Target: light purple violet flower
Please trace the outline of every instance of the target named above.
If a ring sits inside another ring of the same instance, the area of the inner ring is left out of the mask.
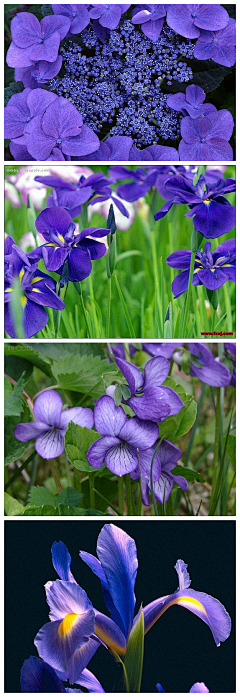
[[[37,61],[44,61],[53,62],[57,59],[60,42],[67,34],[70,26],[70,18],[60,15],[56,16],[52,15],[46,16],[39,22],[35,15],[29,12],[19,12],[12,20],[11,24],[12,42],[8,50],[6,59],[7,63],[10,67],[19,68],[26,67]]]
[[[188,488],[188,482],[184,477],[172,474],[172,470],[176,467],[177,463],[181,456],[181,450],[169,441],[163,439],[154,457],[152,471],[153,487],[155,498],[162,504],[167,501],[171,493],[174,482],[185,492]],[[151,464],[157,444],[157,441],[151,448],[139,453],[141,472],[141,493],[143,505],[149,506],[149,494],[151,491]],[[139,478],[139,466],[130,476],[134,480]]]
[[[71,22],[69,30],[69,35],[79,34],[89,24],[90,20],[90,16],[87,9],[88,5],[80,3],[76,4],[56,4],[52,4],[52,8],[54,15],[62,15],[68,18]]]
[[[192,687],[189,692],[190,693],[209,693],[209,691],[205,684],[202,682],[196,682]],[[158,692],[165,693],[165,691],[159,682],[158,684],[157,682],[156,687]]]
[[[24,87],[34,89],[38,88],[40,85],[44,84],[49,80],[56,76],[60,70],[62,65],[62,57],[59,55],[55,61],[51,63],[47,61],[41,61],[34,63],[30,66],[22,68],[15,68],[15,74],[14,72],[15,82],[19,81],[23,82]]]
[[[135,416],[128,419],[122,407],[116,406],[113,398],[107,395],[103,395],[97,402],[94,411],[94,423],[96,429],[103,437],[93,443],[90,447],[87,453],[87,458],[90,464],[95,468],[101,468],[105,462],[107,468],[116,475],[122,476],[135,470],[138,465],[138,459],[137,448],[140,451],[147,449],[153,445],[158,435],[158,429],[157,425],[149,420],[143,421]]]
[[[120,358],[115,359],[116,364],[126,379],[131,393],[131,397],[126,402],[140,419],[149,419],[157,423],[162,421],[168,416],[179,413],[182,407],[182,401],[178,395],[170,388],[163,385],[169,373],[169,363],[167,359],[162,357],[155,357],[146,363],[143,376],[141,369],[127,361]]]
[[[29,88],[25,88],[21,93],[14,94],[10,99],[4,111],[4,137],[9,138],[18,145],[26,146],[24,134],[26,128],[35,117],[42,116],[47,107],[57,99],[56,95],[50,92],[40,88],[33,91]]]
[[[165,5],[157,4],[145,4],[142,9],[141,5],[139,5],[133,10],[132,19],[132,24],[141,24],[141,28],[144,34],[154,42],[158,41],[164,22],[164,18],[166,14],[166,10]]]
[[[236,20],[230,17],[227,26],[219,31],[214,31],[202,30],[195,46],[194,53],[194,57],[199,60],[206,60],[211,59],[217,63],[229,67],[235,65],[236,55],[235,47],[236,43]]]
[[[179,34],[191,39],[200,37],[200,30],[204,29],[216,31],[222,29],[227,25],[229,18],[227,11],[220,4],[172,4],[168,10],[167,15],[167,22],[170,27]]]
[[[177,111],[181,111],[185,115],[189,115],[193,120],[199,116],[207,116],[209,113],[218,111],[212,104],[203,104],[206,94],[202,88],[196,85],[191,85],[186,88],[186,94],[181,92],[169,96],[167,100],[167,105],[171,108]]]
[[[190,353],[190,369],[189,374],[197,378],[202,382],[214,387],[223,387],[229,385],[231,380],[231,375],[228,369],[215,358],[209,348],[204,344],[195,342],[186,344],[188,352]],[[170,359],[171,357],[181,368],[183,348],[183,343],[179,342],[180,343],[143,343],[143,350],[153,356],[165,356]],[[179,346],[179,351],[177,350]]]
[[[38,116],[31,121],[25,130],[25,139],[27,148],[30,153],[35,159],[44,161],[47,160],[55,148],[65,155],[87,155],[95,150],[99,144],[99,140],[96,134],[88,126],[84,125],[82,117],[75,106],[65,98],[57,96],[46,110],[44,114]],[[32,93],[35,94],[36,90]]]
[[[36,438],[35,444],[35,448],[38,454],[45,459],[51,459],[57,457],[63,453],[64,449],[64,436],[70,421],[83,427],[92,428],[93,424],[93,414],[90,408],[75,407],[67,409],[63,411],[63,403],[59,394],[52,390],[46,390],[36,398],[33,410],[35,422],[25,423],[21,423],[16,426],[14,430],[14,437],[23,442],[27,442]]]
[[[211,113],[205,117],[199,117],[194,120],[188,116],[183,118],[181,122],[181,131],[182,139],[179,145],[180,160],[199,161],[225,160],[228,161],[233,161],[233,153],[232,148],[228,142],[232,134],[234,123],[231,113],[228,110],[224,109],[217,112]]]
[[[119,23],[122,14],[128,9],[129,5],[113,4],[93,4],[89,12],[89,16],[93,19],[98,19],[101,26],[110,29],[116,29]]]

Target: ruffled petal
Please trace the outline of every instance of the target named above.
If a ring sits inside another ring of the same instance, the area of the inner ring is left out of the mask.
[[[158,435],[158,427],[156,424],[149,420],[144,421],[137,417],[132,417],[126,421],[119,434],[119,438],[124,440],[134,448],[138,448],[143,450],[148,448],[152,446],[157,439]]]
[[[80,677],[76,682],[80,685],[87,688],[88,692],[92,692],[103,693],[105,692],[101,684],[92,672],[87,669],[84,669]]]
[[[127,380],[132,395],[139,389],[143,386],[144,378],[142,372],[138,367],[127,361],[120,358],[115,358],[116,364],[121,371],[124,376]]]
[[[66,430],[68,425],[70,421],[73,421],[74,423],[86,428],[91,429],[93,428],[93,423],[94,423],[92,410],[90,408],[76,407],[72,407],[74,408],[67,409],[62,412],[60,420],[60,428]]]
[[[63,433],[56,429],[51,429],[41,435],[37,437],[35,444],[35,448],[38,454],[45,459],[52,459],[57,457],[64,452],[64,438]]]
[[[163,388],[155,387],[150,387],[144,390],[144,394],[138,396],[134,396],[129,399],[127,403],[132,408],[136,415],[140,419],[146,420],[146,419],[157,422],[170,415],[171,409],[169,402],[169,398]]]
[[[105,463],[109,470],[118,476],[122,476],[131,472],[135,470],[138,465],[138,460],[137,453],[136,449],[126,443],[120,443],[112,447],[107,451],[105,458]]]
[[[109,449],[120,444],[120,440],[113,436],[104,436],[98,440],[93,443],[89,448],[87,452],[87,457],[89,464],[96,468],[101,468],[103,465],[107,454]]]
[[[34,642],[41,658],[51,665],[55,670],[62,671],[68,670],[69,666],[69,661],[77,649],[87,641],[89,637],[94,631],[94,622],[95,618],[93,608],[82,614],[68,613],[63,620],[59,620],[46,623],[39,631],[35,638]],[[70,585],[75,587],[75,583]]]
[[[24,661],[21,671],[21,691],[29,693],[37,692],[40,693],[52,693],[65,692],[65,689],[61,681],[55,672],[53,668],[44,661],[34,656],[30,656],[30,658]]]
[[[48,427],[45,422],[31,422],[29,423],[21,423],[17,425],[14,429],[14,437],[23,442],[27,442],[47,431]]]
[[[163,357],[158,356],[151,359],[147,362],[145,366],[144,377],[144,384],[143,389],[150,387],[161,387],[163,382],[165,381],[169,373],[169,367],[170,369],[169,363],[167,359]]]
[[[57,542],[54,542],[51,549],[52,555],[52,562],[55,569],[61,580],[75,582],[75,580],[71,572],[70,566],[71,564],[71,557],[65,544],[61,541]]]

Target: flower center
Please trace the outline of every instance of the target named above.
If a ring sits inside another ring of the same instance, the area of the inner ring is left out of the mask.
[[[196,17],[196,13],[194,12],[192,13],[191,14],[192,18],[195,18]]]
[[[62,139],[59,138],[56,142],[57,145],[60,145],[62,143]]]
[[[206,142],[205,141],[205,138],[201,138],[200,141],[202,143]]]

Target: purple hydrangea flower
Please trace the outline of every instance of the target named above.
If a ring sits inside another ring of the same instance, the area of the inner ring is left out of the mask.
[[[56,287],[56,282],[50,277],[38,269],[37,264],[31,264],[28,256],[19,248],[15,244],[12,238],[7,236],[5,246],[5,330],[11,337],[16,338],[16,330],[11,310],[11,305],[14,281],[17,277],[21,285],[21,296],[20,300],[22,308],[22,324],[25,338],[30,338],[45,327],[49,318],[44,306],[58,310],[62,310],[65,306],[63,302],[55,293]]]
[[[91,153],[88,157],[88,161],[107,161],[122,160],[129,161],[129,155],[132,144],[132,138],[128,136],[114,136],[112,137],[107,137],[105,141],[100,143],[98,149]],[[84,160],[84,157],[75,158],[73,157],[72,159]]]
[[[104,394],[97,402],[94,411],[94,422],[96,430],[103,436],[91,445],[87,453],[87,457],[90,464],[95,468],[101,468],[105,462],[107,468],[116,475],[122,476],[135,470],[138,465],[138,461],[137,448],[140,452],[152,446],[158,435],[158,426],[149,420],[143,421],[135,416],[127,420],[126,414],[121,406],[117,407],[112,397]]]
[[[236,42],[236,20],[230,17],[227,26],[219,31],[214,31],[202,30],[195,46],[194,53],[195,58],[199,60],[206,60],[211,59],[220,64],[229,67],[233,66],[235,64],[236,56],[236,52],[235,48]]]
[[[46,267],[50,271],[56,271],[61,275],[64,263],[68,260],[68,279],[75,282],[82,280],[91,274],[92,267],[92,259],[97,259],[102,257],[106,251],[106,246],[95,238],[101,238],[106,236],[110,231],[104,228],[87,228],[83,230],[78,234],[74,234],[76,227],[67,211],[62,208],[52,207],[54,208],[47,208],[40,213],[36,220],[36,227],[38,231],[46,240],[46,244],[42,245],[29,253],[28,258],[34,261],[39,260],[42,256]],[[90,239],[86,236],[92,236],[94,239]]]
[[[179,34],[191,39],[199,37],[201,29],[204,29],[216,31],[222,29],[227,25],[229,18],[227,11],[220,4],[172,4],[167,13],[167,22],[170,27]]]
[[[21,669],[21,691],[30,693],[35,692],[53,693],[62,692],[73,692],[82,693],[82,691],[77,689],[65,688],[62,682],[53,668],[49,664],[35,656],[30,656],[29,659],[25,660]],[[87,688],[89,692],[94,692],[101,693],[105,692],[96,677],[89,670],[84,669],[76,682],[75,683]]]
[[[43,61],[54,62],[57,58],[60,41],[65,37],[69,30],[71,20],[67,17],[59,15],[58,16],[50,15],[45,17],[39,22],[35,15],[29,12],[19,12],[12,20],[11,24],[12,42],[8,50],[6,59],[9,66],[18,68],[27,67],[38,61]]]
[[[132,20],[132,24],[141,24],[141,28],[144,34],[153,41],[156,42],[159,38],[164,22],[164,18],[166,14],[166,9],[164,5],[158,4],[145,4],[143,7],[138,5],[133,11]]]
[[[202,682],[196,682],[192,687],[189,692],[190,693],[209,693],[209,691],[205,684]],[[158,692],[164,693],[165,691],[159,682],[158,684],[157,682],[156,687]]]
[[[52,8],[54,15],[61,15],[66,17],[70,20],[69,35],[79,34],[89,24],[90,20],[90,16],[88,10],[88,5],[80,4],[73,4],[52,4]]]
[[[43,115],[36,116],[27,126],[25,130],[25,140],[27,148],[31,155],[36,159],[46,161],[55,148],[65,155],[87,155],[95,150],[99,145],[99,140],[96,134],[87,126],[83,125],[82,117],[75,106],[74,106],[65,98],[54,95],[55,99],[46,110]],[[32,93],[35,94],[36,90]]]
[[[129,6],[125,5],[107,4],[93,4],[89,12],[89,16],[93,19],[98,19],[101,26],[110,29],[116,29],[119,23],[122,13],[126,11]]]
[[[26,442],[36,438],[35,447],[38,454],[45,459],[49,459],[56,458],[64,452],[64,436],[70,421],[83,427],[91,429],[93,426],[93,414],[90,408],[75,407],[64,410],[62,400],[59,394],[52,390],[45,390],[35,400],[33,411],[35,422],[25,423],[21,423],[16,426],[14,430],[14,435],[19,441]]]
[[[177,111],[181,111],[185,115],[189,115],[193,120],[199,116],[207,116],[208,114],[218,110],[211,104],[203,104],[206,94],[202,88],[196,85],[191,85],[186,88],[186,94],[180,92],[169,96],[167,100],[167,105],[171,108]]]
[[[18,145],[25,145],[25,138],[24,136],[26,128],[35,117],[42,116],[47,107],[57,99],[56,95],[52,93],[39,88],[33,91],[29,88],[25,88],[21,93],[15,94],[11,97],[4,111],[4,137],[9,138]]]
[[[235,208],[223,195],[235,190],[236,182],[232,179],[220,179],[208,185],[206,177],[201,176],[195,186],[185,177],[177,175],[172,177],[165,181],[164,188],[167,194],[172,193],[172,197],[163,206],[159,212],[154,215],[156,221],[165,216],[174,204],[188,204],[190,208],[189,213],[185,214],[185,217],[193,217],[193,224],[195,229],[207,238],[214,238],[231,231],[235,224]]]
[[[151,145],[141,150],[140,150],[134,145],[130,148],[129,161],[175,161],[179,160],[179,156],[178,152],[175,148],[166,146],[155,145]],[[118,159],[123,159],[122,157]]]
[[[62,58],[59,54],[55,62],[50,63],[47,61],[41,61],[34,63],[30,66],[23,68],[15,68],[15,74],[14,72],[15,81],[22,81],[25,88],[31,88],[31,90],[38,88],[40,85],[44,84],[49,80],[56,76],[60,70],[62,65]]]
[[[214,252],[211,252],[211,243],[207,242],[204,248],[204,252],[197,251],[195,259],[192,285],[203,285],[210,290],[216,290],[222,286],[227,281],[235,281],[236,262],[235,239],[231,239],[220,244]],[[172,268],[180,269],[183,272],[177,275],[172,284],[172,291],[175,299],[188,290],[189,273],[191,260],[191,250],[179,250],[173,253],[166,259],[166,263]]]
[[[153,481],[153,487],[155,498],[162,504],[168,500],[172,490],[174,482],[185,492],[188,488],[188,481],[183,477],[172,474],[172,470],[176,467],[177,463],[181,456],[181,450],[170,442],[163,439],[154,458],[152,471]],[[140,454],[141,476],[141,492],[143,505],[149,506],[149,494],[151,491],[151,464],[157,442],[151,448]],[[136,471],[131,474],[132,479],[139,479],[139,471],[136,467]]]
[[[183,118],[181,122],[181,130],[182,140],[180,141],[179,148],[180,159],[188,161],[214,161],[218,160],[233,161],[233,153],[232,148],[228,142],[232,134],[234,123],[231,113],[225,109],[220,110],[220,111],[208,114],[206,117],[199,117],[194,120],[188,116]]]
[[[126,379],[127,380],[131,396],[126,402],[140,419],[149,419],[155,422],[159,422],[168,416],[179,413],[182,407],[182,401],[178,395],[170,388],[162,385],[169,373],[169,362],[164,357],[155,357],[146,364],[143,375],[142,371],[136,366],[125,360],[118,358],[114,360]],[[112,389],[112,386],[106,389]]]

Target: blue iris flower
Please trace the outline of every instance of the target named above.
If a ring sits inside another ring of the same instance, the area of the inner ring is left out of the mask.
[[[75,692],[82,693],[82,690],[78,689],[72,689],[64,686],[56,671],[48,664],[44,661],[34,656],[30,656],[29,659],[25,660],[21,669],[21,691],[30,693],[35,692],[42,693]],[[101,693],[105,692],[97,678],[89,670],[84,669],[80,675],[76,683],[88,689],[88,692],[94,692]]]
[[[196,251],[192,285],[203,285],[210,290],[216,290],[223,286],[226,281],[231,281],[235,282],[236,268],[236,244],[235,239],[230,239],[220,244],[214,252],[211,252],[211,243],[207,242],[204,248],[204,252]],[[181,270],[183,272],[176,276],[172,284],[172,291],[175,299],[188,290],[188,286],[190,265],[191,263],[191,250],[178,250],[167,257],[166,262],[172,268]]]

